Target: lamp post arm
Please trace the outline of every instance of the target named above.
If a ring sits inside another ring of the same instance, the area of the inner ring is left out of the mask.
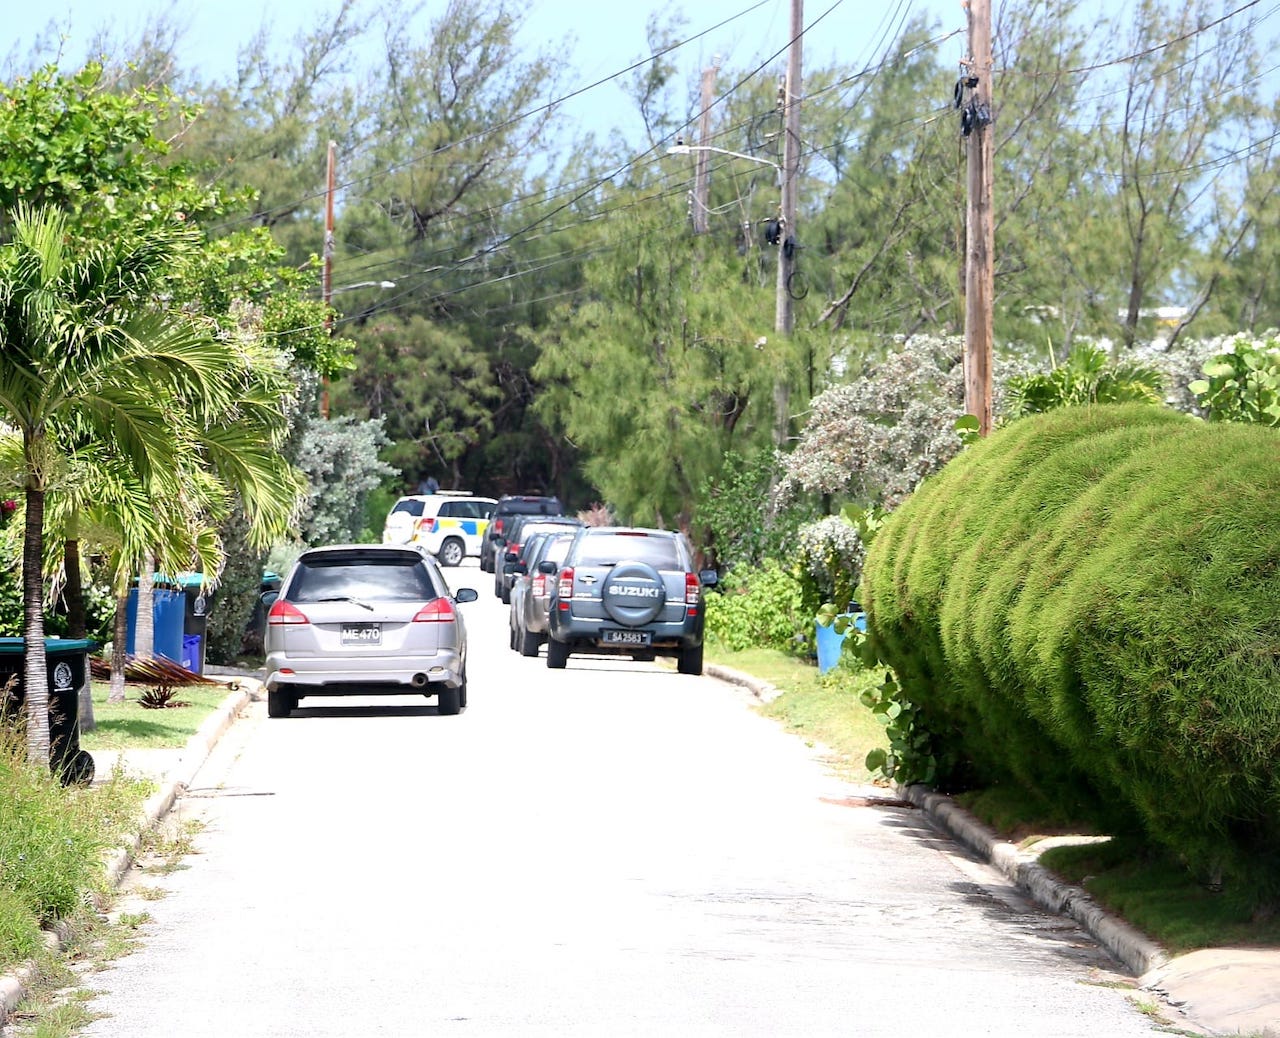
[[[698,152],[710,152],[747,160],[753,162],[769,166],[777,170],[781,169],[779,164],[767,159],[752,155],[708,145],[695,145],[679,144],[668,148],[667,153],[673,155],[686,155]]]

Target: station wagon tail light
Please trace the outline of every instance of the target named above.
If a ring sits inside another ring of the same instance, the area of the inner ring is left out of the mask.
[[[309,624],[310,622],[307,616],[291,603],[283,599],[277,598],[270,607],[267,616],[268,625],[286,625]]]
[[[686,607],[691,616],[696,614],[700,596],[700,584],[697,575],[692,573],[685,573],[685,597]]]
[[[412,622],[453,622],[456,617],[452,601],[446,597],[441,597],[431,601],[421,609],[412,617]]]
[[[572,568],[565,568],[559,572],[556,593],[560,610],[566,610],[570,609],[570,601],[573,595],[573,580],[574,572]]]

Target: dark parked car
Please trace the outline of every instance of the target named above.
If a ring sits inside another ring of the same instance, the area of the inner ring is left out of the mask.
[[[302,697],[378,694],[413,694],[436,696],[440,714],[457,714],[466,704],[466,631],[457,604],[477,600],[475,589],[463,588],[451,595],[437,562],[423,547],[411,545],[338,545],[305,550],[285,578],[279,592],[270,592],[265,641],[269,717],[287,717]]]
[[[538,569],[555,579],[548,614],[547,667],[563,669],[571,653],[624,654],[639,658],[676,657],[679,673],[699,675],[703,668],[704,588],[717,582],[715,570],[696,571],[687,539],[677,532],[631,527],[585,527],[577,532],[560,568],[544,560]]]
[[[538,495],[504,495],[498,499],[490,518],[480,553],[480,567],[484,571],[493,573],[500,570],[501,554],[507,528],[512,516],[523,515],[558,516],[565,513],[558,497]]]
[[[503,555],[495,572],[494,593],[504,603],[510,603],[510,593],[515,573],[513,565],[523,561],[523,548],[527,539],[537,533],[548,532],[559,529],[574,529],[584,526],[583,521],[574,517],[527,515],[513,517],[502,547]]]
[[[547,606],[550,596],[549,585],[555,578],[540,570],[540,564],[545,560],[557,566],[563,561],[576,531],[566,528],[563,532],[557,531],[535,534],[527,544],[524,561],[518,565],[510,597],[510,646],[525,656],[536,656],[542,643],[546,640],[547,622]]]

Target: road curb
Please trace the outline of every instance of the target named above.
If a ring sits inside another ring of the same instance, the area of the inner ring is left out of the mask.
[[[1016,886],[1044,908],[1072,919],[1088,931],[1102,947],[1137,978],[1165,964],[1171,959],[1165,949],[1144,934],[1106,911],[1081,888],[1065,883],[1037,862],[1036,856],[1006,841],[953,800],[922,785],[900,786],[895,787],[899,796],[920,809],[932,825],[995,867]],[[705,666],[705,674],[747,688],[765,704],[782,693],[775,686],[747,674],[716,664]]]
[[[1106,911],[1081,888],[1063,882],[1036,860],[1036,856],[1001,838],[952,799],[924,785],[896,786],[900,796],[919,808],[934,826],[983,858],[1041,906],[1075,920],[1136,978],[1169,961],[1169,955],[1161,946],[1139,931]]]
[[[729,683],[745,687],[757,698],[766,703],[770,702],[783,692],[771,684],[746,673],[718,664],[705,664],[704,669],[704,674]]]
[[[117,886],[130,866],[143,839],[153,826],[171,810],[178,797],[190,784],[195,774],[207,758],[212,748],[251,700],[250,690],[239,688],[230,693],[222,703],[201,725],[184,746],[177,765],[166,774],[159,790],[144,802],[137,824],[137,833],[130,838],[124,847],[118,848],[108,856],[107,873],[113,886]]]
[[[179,795],[188,786],[216,743],[253,698],[249,689],[241,687],[234,689],[200,726],[183,747],[177,766],[167,774],[159,790],[145,801],[136,820],[136,833],[128,837],[124,846],[109,853],[103,863],[112,888],[119,886],[145,836],[172,808]],[[0,1035],[13,1012],[25,996],[36,969],[32,962],[20,964],[12,974],[0,975]],[[60,923],[44,934],[44,943],[49,950],[58,951],[65,947],[69,928]],[[257,680],[251,671],[235,675]]]

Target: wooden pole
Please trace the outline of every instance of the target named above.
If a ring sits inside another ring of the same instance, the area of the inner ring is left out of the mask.
[[[335,247],[334,226],[334,208],[336,153],[336,144],[332,140],[328,142],[327,163],[327,177],[322,284],[322,291],[325,310],[325,326],[326,334],[331,334],[332,329],[331,301],[332,297],[332,278]],[[320,404],[321,417],[327,419],[329,415],[329,385],[327,376],[322,376],[322,382]]]
[[[781,105],[784,129],[784,152],[781,173],[781,204],[778,248],[775,329],[782,339],[784,366],[775,383],[774,396],[775,416],[774,445],[781,447],[788,440],[790,425],[790,395],[789,374],[785,368],[786,344],[794,331],[794,312],[790,280],[795,267],[796,223],[798,189],[797,183],[800,154],[800,104],[802,89],[803,0],[791,0],[791,39],[786,77],[782,89]]]
[[[716,57],[711,66],[703,70],[701,81],[701,106],[697,144],[704,148],[697,152],[692,222],[695,234],[705,234],[709,228],[708,214],[709,202],[709,168],[710,152],[704,149],[709,144],[711,121],[711,106],[714,96],[714,86],[720,60]]]
[[[994,262],[993,180],[992,85],[993,71],[990,0],[970,0],[968,7],[970,51],[964,124],[968,126],[965,290],[966,300],[964,369],[965,383],[965,411],[978,418],[980,435],[987,436],[992,428],[992,377]]]

